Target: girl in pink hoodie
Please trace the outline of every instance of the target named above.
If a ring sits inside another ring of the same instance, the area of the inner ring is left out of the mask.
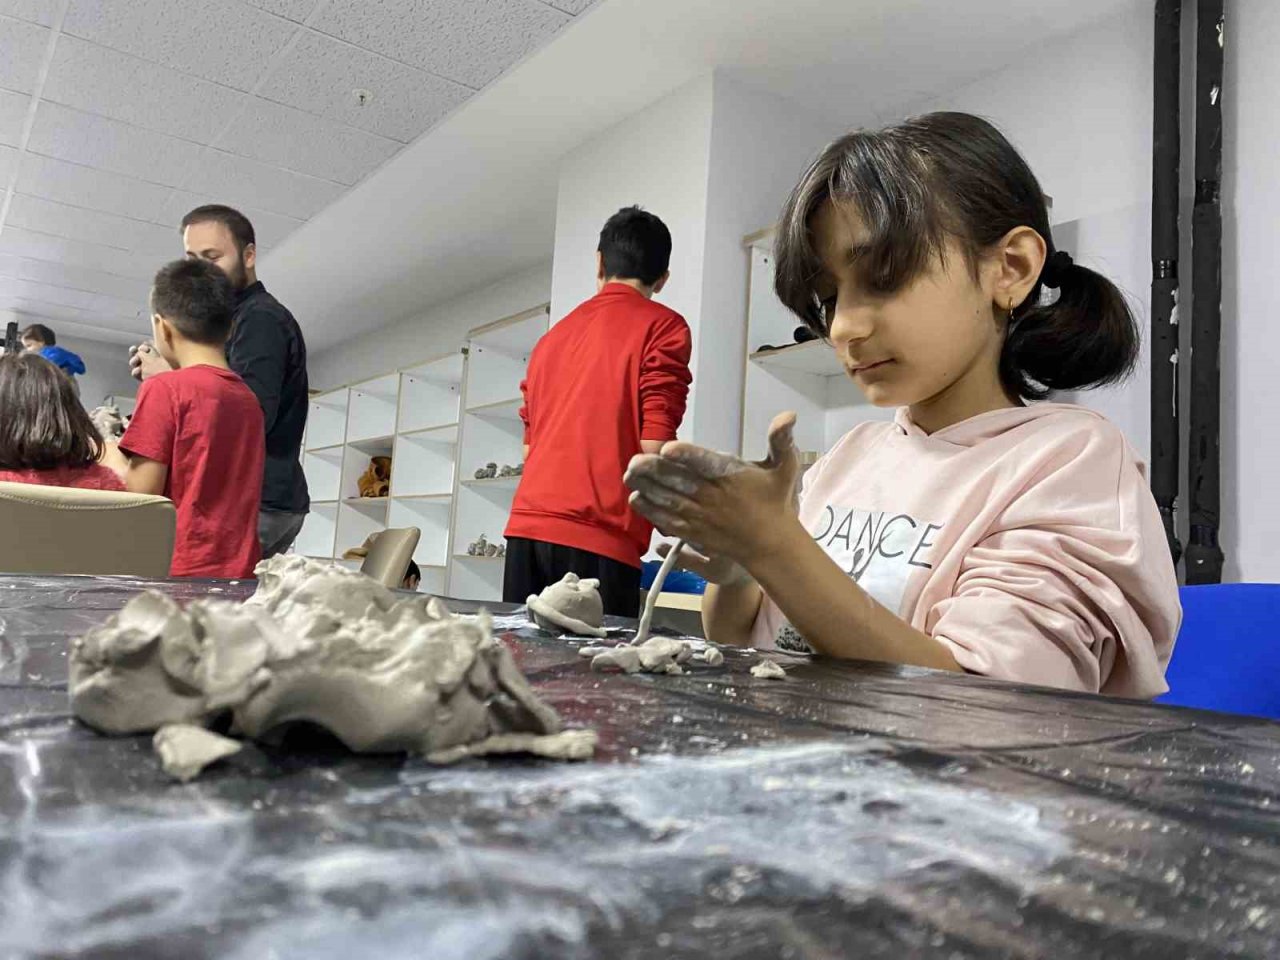
[[[1123,379],[1137,358],[1138,327],[1114,284],[1054,248],[1042,189],[1021,156],[992,125],[971,115],[939,112],[876,132],[855,132],[831,144],[805,174],[786,204],[775,243],[776,287],[780,300],[835,349],[849,374],[874,405],[898,407],[895,422],[860,423],[805,474],[797,513],[795,485],[799,470],[788,413],[774,420],[768,460],[753,465],[679,441],[633,461],[628,473],[633,505],[664,533],[691,542],[680,562],[710,580],[702,615],[709,640],[962,671],[1020,682],[1139,698],[1159,695],[1181,616],[1174,568],[1139,458],[1119,430],[1095,412],[1071,404],[1035,403],[1053,390],[1084,388]]]

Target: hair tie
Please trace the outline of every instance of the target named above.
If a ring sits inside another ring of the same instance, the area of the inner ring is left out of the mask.
[[[1046,287],[1054,289],[1060,288],[1067,271],[1074,263],[1073,259],[1067,252],[1059,250],[1050,255],[1043,266],[1039,281]]]

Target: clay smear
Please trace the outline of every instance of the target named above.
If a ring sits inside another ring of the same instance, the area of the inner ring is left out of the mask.
[[[159,592],[139,595],[105,623],[73,642],[70,660],[71,710],[84,723],[108,734],[143,734],[173,723],[205,727],[229,713],[233,735],[277,742],[292,724],[307,723],[322,727],[355,752],[417,752],[445,761],[492,752],[527,752],[574,760],[590,756],[595,736],[590,730],[561,735],[560,717],[533,692],[504,645],[492,636],[490,617],[456,618],[435,599],[398,595],[359,573],[289,554],[259,564],[257,593],[243,604],[212,600],[195,602],[184,610]]]

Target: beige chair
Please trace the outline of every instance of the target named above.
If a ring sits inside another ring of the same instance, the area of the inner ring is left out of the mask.
[[[176,511],[172,502],[165,497],[64,487],[0,482],[0,573],[125,575],[154,578],[168,577],[175,537]]]
[[[415,527],[384,530],[375,537],[361,566],[361,572],[388,587],[396,589],[401,586],[420,538],[420,529]]]

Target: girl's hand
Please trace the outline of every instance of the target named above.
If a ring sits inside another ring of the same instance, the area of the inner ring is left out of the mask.
[[[679,441],[667,443],[659,455],[640,455],[632,459],[624,479],[633,492],[631,507],[655,524],[662,533],[696,544],[704,559],[724,557],[742,563],[772,549],[781,532],[797,522],[795,490],[800,465],[792,436],[796,415],[787,412],[775,418],[769,431],[769,453],[767,459],[754,463]]]

